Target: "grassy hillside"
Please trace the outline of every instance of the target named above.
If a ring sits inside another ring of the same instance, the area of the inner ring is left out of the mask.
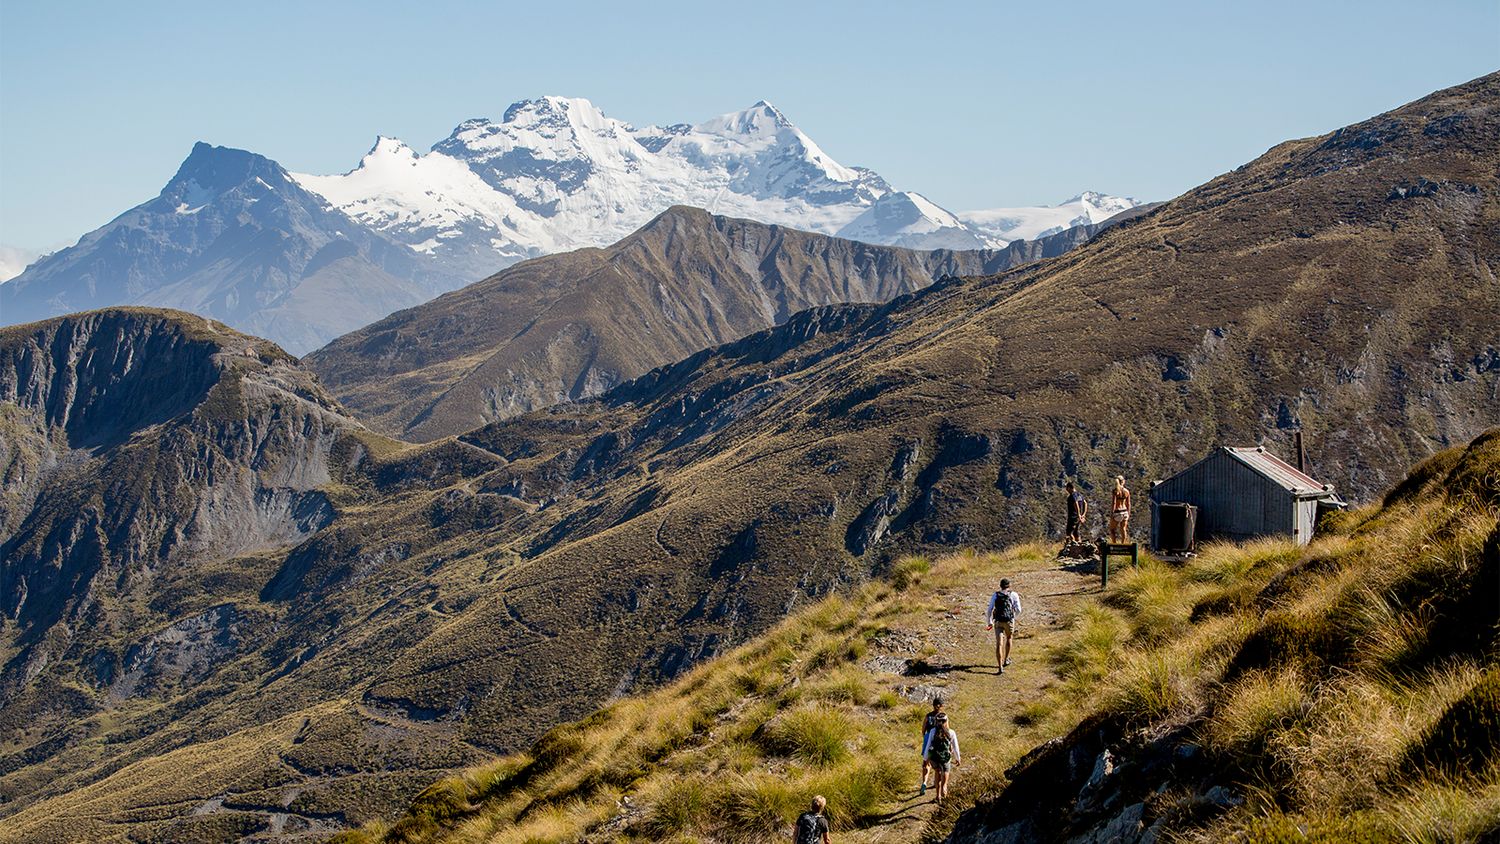
[[[622,699],[578,722],[556,727],[528,751],[439,782],[423,793],[404,817],[340,836],[342,842],[490,842],[569,841],[587,833],[590,841],[763,841],[777,835],[815,792],[829,796],[832,824],[843,841],[908,841],[917,836],[931,814],[930,798],[916,799],[918,729],[930,695],[946,695],[966,760],[957,780],[989,777],[1047,735],[1039,723],[1020,724],[1011,716],[1053,676],[1041,651],[1067,637],[1063,619],[1087,606],[1098,583],[1092,574],[1059,570],[1044,546],[1028,545],[993,554],[961,553],[936,559],[907,558],[883,581],[813,604],[753,641],[648,695]],[[996,677],[981,618],[994,583],[1002,571],[1028,591],[1029,624],[1017,649],[1017,664],[1002,678]]]
[[[1056,569],[1037,545],[995,554],[906,559],[885,582],[811,606],[756,640],[650,695],[622,700],[583,720],[553,729],[528,752],[435,784],[400,819],[338,836],[340,842],[764,841],[782,834],[810,794],[823,793],[842,841],[968,840],[1009,827],[1023,840],[1080,838],[1109,827],[1132,842],[1150,830],[1199,841],[1469,840],[1500,829],[1500,455],[1500,428],[1422,464],[1380,504],[1339,515],[1309,548],[1275,540],[1212,546],[1180,566],[1149,559],[1100,594],[1092,576]],[[938,812],[913,795],[916,724],[927,707],[910,699],[938,690],[946,694],[970,764],[959,769],[955,804]],[[1029,605],[1016,670],[992,677],[979,613],[989,585],[1002,573],[1016,580]],[[1082,789],[1055,764],[1087,744],[1081,769]],[[1096,774],[1095,758],[1108,747],[1113,773]]]

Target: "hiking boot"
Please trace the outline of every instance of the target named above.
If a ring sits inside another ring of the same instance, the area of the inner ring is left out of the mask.
[[[1004,662],[1003,667],[1007,667],[1011,665],[1011,660],[1007,658]]]
[[[927,789],[927,785],[925,782],[921,784],[919,791],[919,796],[925,796]]]

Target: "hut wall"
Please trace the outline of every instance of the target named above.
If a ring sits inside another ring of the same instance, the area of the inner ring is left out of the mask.
[[[1153,488],[1150,497],[1154,503],[1182,501],[1199,506],[1197,535],[1200,540],[1212,538],[1243,540],[1271,534],[1291,535],[1297,526],[1296,503],[1291,493],[1219,449],[1203,460]]]

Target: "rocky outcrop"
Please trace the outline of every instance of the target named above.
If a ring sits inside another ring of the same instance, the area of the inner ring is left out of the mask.
[[[150,618],[117,605],[126,595],[152,595],[152,584],[169,566],[205,558],[225,558],[298,542],[332,520],[334,511],[325,494],[335,443],[354,426],[281,349],[200,318],[173,312],[114,309],[0,331],[0,394],[17,454],[26,449],[28,469],[12,473],[6,483],[6,531],[0,538],[0,606],[12,655],[2,671],[4,696],[12,700],[41,669],[73,646],[75,627],[96,639],[137,630]],[[139,671],[143,651],[94,658],[99,670],[111,676]]]

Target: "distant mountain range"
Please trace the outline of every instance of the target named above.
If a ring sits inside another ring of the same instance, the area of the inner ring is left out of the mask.
[[[352,171],[331,176],[289,173],[275,162],[250,152],[198,144],[159,196],[129,211],[67,248],[41,258],[0,289],[0,324],[14,324],[102,306],[131,304],[173,307],[217,318],[238,329],[273,339],[295,354],[304,354],[347,332],[528,258],[618,241],[672,205],[692,205],[717,213],[872,243],[923,249],[994,249],[1102,220],[1136,205],[1135,200],[1085,193],[1056,207],[1002,209],[953,214],[917,193],[896,190],[874,171],[838,164],[769,102],[700,123],[638,128],[609,117],[585,99],[546,97],[514,103],[499,121],[468,119],[424,155],[395,139],[381,138]]]
[[[620,241],[602,249],[580,249],[523,262],[482,281],[346,334],[305,358],[324,384],[365,422],[392,436],[425,442],[557,403],[590,397],[655,368],[786,321],[796,312],[820,305],[882,302],[920,289],[945,276],[991,274],[1028,261],[1057,256],[1137,211],[1120,214],[1105,223],[1077,226],[1037,240],[1015,241],[1000,249],[919,251],[865,243],[717,215],[676,205]]]

